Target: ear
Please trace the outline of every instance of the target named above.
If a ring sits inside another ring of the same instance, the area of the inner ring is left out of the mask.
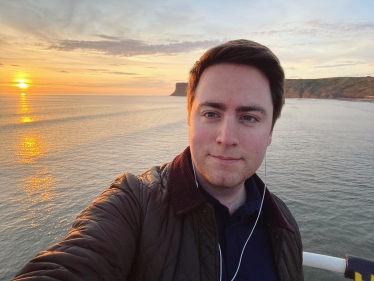
[[[271,144],[272,140],[272,131],[269,136],[268,143],[267,145],[269,146]]]

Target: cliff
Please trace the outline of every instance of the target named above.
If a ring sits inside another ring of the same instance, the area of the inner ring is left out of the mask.
[[[171,95],[172,96],[186,96],[187,94],[187,89],[188,83],[176,83],[175,90]]]
[[[311,79],[286,79],[285,86],[285,90],[286,98],[317,98],[340,99],[374,99],[374,77],[368,77],[339,77],[333,78]],[[186,96],[187,87],[187,83],[176,83],[176,90],[170,95],[175,96]]]
[[[374,99],[374,77],[339,77],[335,78],[311,79],[287,79],[285,85],[286,98],[321,98],[344,99]]]

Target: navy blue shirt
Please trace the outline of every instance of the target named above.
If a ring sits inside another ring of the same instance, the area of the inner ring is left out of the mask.
[[[245,183],[247,198],[246,203],[240,207],[230,216],[228,208],[222,204],[199,185],[200,190],[206,199],[214,208],[219,236],[219,241],[222,254],[222,281],[231,281],[237,269],[241,253],[245,243],[254,225],[259,211],[262,198],[255,182],[251,176]],[[261,213],[259,220],[251,237],[248,242],[243,255],[239,271],[234,281],[245,280],[261,280],[272,281],[278,280],[274,263],[270,239],[264,223]]]

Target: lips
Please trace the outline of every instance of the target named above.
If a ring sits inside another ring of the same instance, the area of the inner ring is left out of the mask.
[[[214,159],[218,162],[222,164],[234,164],[240,161],[241,159],[242,158],[237,158],[225,156],[217,155],[211,155],[213,158]]]

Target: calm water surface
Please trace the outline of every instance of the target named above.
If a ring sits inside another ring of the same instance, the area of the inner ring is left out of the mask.
[[[0,95],[0,246],[0,280],[9,280],[28,260],[65,235],[78,213],[107,188],[117,175],[126,172],[140,173],[152,166],[170,161],[188,145],[185,98],[177,97],[80,96],[8,96]],[[304,250],[341,257],[346,253],[374,260],[374,103],[327,100],[306,100],[288,99],[282,115],[275,127],[272,144],[268,150],[268,187],[286,202],[299,223],[304,245]],[[305,280],[346,280],[338,274],[305,268]],[[263,166],[258,173],[263,176]]]

